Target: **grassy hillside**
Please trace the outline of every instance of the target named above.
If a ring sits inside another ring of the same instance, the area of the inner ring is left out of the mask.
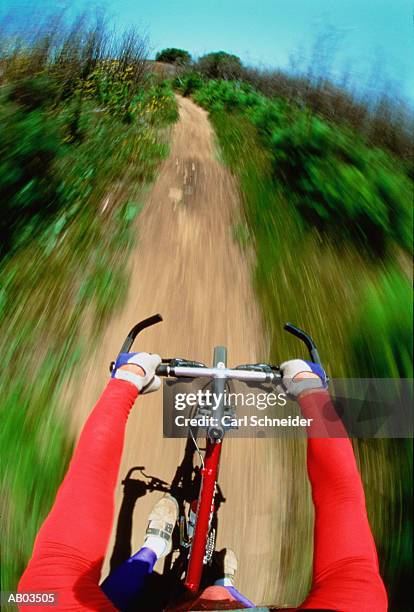
[[[0,93],[0,193],[3,209],[1,225],[1,321],[0,344],[4,373],[1,384],[2,422],[1,444],[3,455],[2,488],[3,551],[2,566],[2,588],[14,589],[31,553],[35,534],[49,509],[68,462],[73,442],[69,435],[70,408],[67,380],[85,358],[83,348],[92,346],[114,309],[121,303],[127,289],[127,258],[135,237],[134,221],[140,210],[143,186],[153,179],[157,166],[168,152],[166,127],[179,116],[172,89],[144,70],[144,48],[140,37],[131,34],[117,45],[100,26],[75,26],[72,30],[47,32],[29,45],[15,41],[2,49],[2,79]]]
[[[289,320],[310,331],[317,341],[326,367],[332,377],[412,377],[412,298],[409,263],[412,250],[411,182],[408,162],[371,143],[346,123],[331,123],[308,107],[295,105],[283,97],[268,98],[242,82],[206,80],[194,74],[176,80],[179,89],[209,111],[224,159],[238,179],[244,206],[240,219],[235,220],[234,233],[242,248],[253,249],[256,256],[254,275],[256,290],[262,306],[265,328],[269,332],[271,358],[276,362],[287,356],[299,355],[297,341],[282,332],[283,323]],[[408,578],[412,562],[409,547],[412,535],[411,508],[412,442],[403,440],[360,440],[355,445],[367,491],[368,509],[380,552],[381,566],[390,592],[391,610],[402,612],[409,611]],[[285,601],[299,598],[293,581],[287,576]],[[299,571],[302,564],[300,555],[293,555],[292,563]]]

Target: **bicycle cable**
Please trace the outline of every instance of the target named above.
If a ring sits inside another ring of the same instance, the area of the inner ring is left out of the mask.
[[[189,429],[192,440],[195,446],[195,447],[200,459],[202,468],[204,469],[204,462],[203,457],[200,450],[196,440],[193,433],[191,426],[190,425]]]

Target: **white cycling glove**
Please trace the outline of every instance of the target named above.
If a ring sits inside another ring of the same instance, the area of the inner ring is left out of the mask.
[[[111,377],[116,379],[125,380],[135,385],[141,393],[149,393],[158,390],[161,386],[161,380],[155,373],[157,367],[161,362],[161,357],[156,354],[150,354],[143,351],[138,353],[123,353],[119,354],[111,373]],[[120,368],[127,363],[136,365],[144,369],[145,375],[141,376],[130,371]]]
[[[326,373],[321,365],[312,362],[299,359],[295,359],[281,363],[280,367],[283,377],[282,381],[285,389],[290,396],[296,398],[304,391],[315,389],[326,389],[328,386],[328,379]],[[317,375],[319,378],[306,378],[299,380],[294,380],[297,375],[306,372],[311,372]]]

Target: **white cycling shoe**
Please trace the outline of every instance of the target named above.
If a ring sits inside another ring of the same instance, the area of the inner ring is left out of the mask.
[[[230,579],[233,583],[235,578],[238,567],[238,563],[236,555],[233,550],[226,548],[223,561],[224,574],[224,578]]]
[[[217,569],[217,578],[214,584],[224,586],[234,586],[235,578],[238,567],[238,563],[236,555],[232,549],[225,548],[215,554],[215,565]]]
[[[165,557],[172,551],[172,536],[176,523],[178,519],[179,509],[178,503],[174,497],[167,493],[157,502],[150,513],[143,546],[149,548],[155,552],[158,559]]]

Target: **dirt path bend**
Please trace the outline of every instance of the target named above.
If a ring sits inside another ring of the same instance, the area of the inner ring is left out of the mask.
[[[164,322],[145,332],[138,348],[168,356],[183,356],[211,364],[213,346],[223,344],[228,347],[229,365],[254,361],[265,356],[258,312],[251,286],[249,266],[232,237],[232,220],[239,205],[237,187],[227,169],[218,161],[213,132],[206,113],[188,99],[179,98],[180,118],[174,129],[170,156],[163,166],[139,219],[139,243],[132,257],[132,276],[127,303],[108,328],[98,355],[93,361],[83,386],[84,392],[78,407],[77,425],[78,431],[108,378],[107,364],[116,354],[127,330],[139,320],[157,312],[163,313]],[[274,487],[282,477],[275,440],[225,440],[220,475],[220,484],[226,501],[220,508],[219,546],[233,547],[239,557],[238,589],[258,603],[278,600],[279,596],[282,523],[285,511]],[[147,473],[170,482],[182,457],[184,440],[162,439],[162,393],[157,393],[140,399],[129,420],[125,448],[116,495],[116,518],[122,498],[121,481],[132,466],[145,466]],[[133,550],[140,548],[150,508],[163,493],[154,492],[138,499],[133,514]]]

